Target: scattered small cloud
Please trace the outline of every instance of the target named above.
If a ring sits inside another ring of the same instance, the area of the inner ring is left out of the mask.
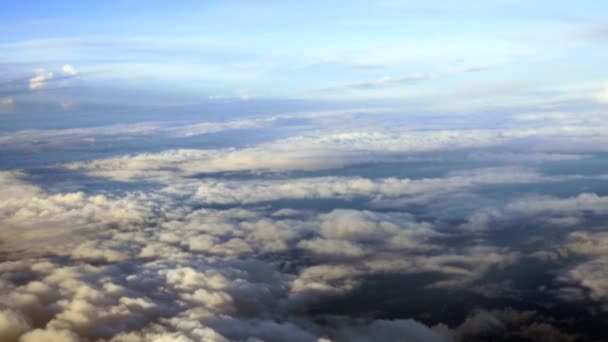
[[[48,83],[54,76],[53,72],[47,71],[44,69],[37,69],[34,76],[29,81],[29,89],[32,90],[43,89],[43,88],[47,87]]]
[[[69,100],[63,100],[65,101],[60,101],[60,103],[59,103],[62,109],[69,109],[73,107],[73,101]]]
[[[606,82],[603,87],[600,93],[598,94],[597,95],[597,100],[600,102],[604,103],[608,103],[608,82]]]
[[[0,98],[0,110],[12,109],[15,103],[15,102],[14,98],[10,97],[2,97],[4,98]]]
[[[67,64],[62,67],[62,71],[66,74],[72,76],[78,75],[78,71],[71,65]]]

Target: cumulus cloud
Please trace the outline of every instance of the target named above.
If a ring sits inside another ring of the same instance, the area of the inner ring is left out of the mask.
[[[29,81],[29,89],[31,90],[35,90],[42,89],[46,87],[47,87],[49,81],[53,79],[54,75],[52,71],[47,71],[44,69],[40,69],[36,70],[35,74]]]
[[[370,322],[366,322],[362,320],[358,322],[347,321],[341,322],[337,320],[331,323],[338,324],[338,326],[333,333],[335,341],[371,342],[376,341],[415,341],[438,342],[446,342],[451,341],[450,336],[440,329],[433,329],[414,320],[375,320]]]
[[[569,255],[575,255],[578,261],[558,276],[556,280],[559,285],[558,294],[561,298],[568,301],[577,302],[592,301],[600,304],[603,309],[608,311],[608,275],[606,271],[608,264],[608,234],[604,232],[575,231],[569,234],[559,250],[559,254],[560,258],[565,258]]]
[[[190,149],[167,150],[156,153],[145,153],[134,155],[125,155],[87,162],[77,162],[67,166],[72,169],[86,171],[92,175],[122,180],[142,178],[155,173],[158,178],[168,175],[167,170],[177,170],[183,174],[210,173],[232,171],[253,171],[257,172],[272,171],[316,170],[333,168],[360,163],[393,160],[401,156],[442,151],[453,151],[484,148],[516,143],[530,139],[545,139],[549,142],[554,141],[572,141],[568,148],[591,145],[600,150],[604,149],[606,123],[600,122],[587,125],[558,125],[543,127],[518,128],[501,130],[486,129],[464,130],[374,130],[355,130],[341,131],[325,130],[312,132],[238,149],[231,148],[202,150]],[[539,152],[535,154],[528,154],[528,158],[521,154],[505,154],[506,162],[514,161],[529,162],[534,159],[547,161],[579,158],[575,154],[555,153],[555,154]],[[491,162],[491,155],[473,155],[473,159],[484,158]]]
[[[59,342],[78,342],[82,340],[77,335],[67,330],[55,330],[37,329],[22,335],[19,342],[34,342],[38,341]]]
[[[592,213],[595,215],[603,215],[608,213],[608,197],[598,195],[594,193],[582,193],[575,196],[563,198],[549,196],[529,195],[517,198],[511,200],[503,206],[494,207],[490,206],[477,210],[469,215],[466,222],[461,225],[459,228],[470,231],[483,231],[488,229],[490,225],[501,221],[506,222],[510,220],[524,218],[537,220],[551,225],[557,227],[572,227],[581,223],[583,218],[586,213]],[[563,180],[574,179],[581,179],[576,176],[572,178],[567,177]],[[606,176],[600,175],[596,179],[604,179]]]
[[[285,341],[353,341],[393,340],[466,341],[504,334],[514,338],[562,335],[548,321],[528,319],[532,314],[481,311],[461,322],[430,326],[424,315],[391,320],[374,317],[375,312],[355,317],[339,317],[313,313],[324,299],[345,298],[386,276],[431,278],[418,285],[426,291],[471,291],[478,295],[485,279],[517,265],[525,253],[490,238],[493,222],[527,218],[568,228],[578,227],[589,214],[605,215],[608,204],[603,196],[590,191],[566,198],[526,194],[482,203],[462,203],[461,197],[485,201],[487,189],[576,180],[602,179],[606,176],[547,175],[525,165],[545,161],[566,162],[595,157],[589,153],[477,151],[522,138],[554,136],[569,132],[578,137],[604,129],[600,127],[563,127],[497,130],[426,130],[376,129],[320,130],[243,148],[183,149],[118,156],[64,165],[67,169],[96,185],[78,187],[81,191],[33,183],[31,175],[23,171],[0,171],[0,236],[3,259],[0,268],[0,336],[15,340],[40,339],[119,341]],[[551,261],[573,254],[584,259],[560,273],[561,294],[604,302],[607,292],[600,270],[605,264],[603,235],[580,232],[570,235]],[[499,167],[450,167],[426,177],[349,176],[291,173],[282,171],[317,170],[368,162],[398,160],[405,155],[459,150],[474,165],[503,161]],[[216,123],[201,123],[164,127],[158,124],[20,133],[7,138],[7,146],[39,135],[43,141],[68,140],[91,134],[108,136],[165,134],[184,137],[233,129],[261,127],[280,119],[269,118]],[[461,205],[475,208],[461,216],[453,215],[453,208]],[[337,205],[310,205],[307,200],[330,200]],[[215,173],[245,171],[234,176]]]
[[[1,172],[0,218],[3,226],[3,251],[20,255],[17,260],[0,262],[0,335],[9,339],[75,341],[81,340],[138,341],[158,340],[193,341],[199,340],[224,341],[256,338],[266,341],[293,341],[342,340],[359,331],[361,337],[396,339],[399,335],[441,341],[447,339],[445,330],[430,328],[414,320],[375,321],[355,329],[356,323],[347,321],[327,327],[300,318],[296,314],[321,296],[348,292],[357,287],[365,276],[388,272],[405,273],[434,272],[444,275],[438,286],[463,286],[477,279],[493,266],[512,263],[517,256],[507,250],[486,246],[476,246],[465,250],[442,247],[435,239],[442,236],[431,223],[420,221],[408,213],[384,213],[344,209],[302,216],[286,210],[283,215],[261,209],[214,209],[183,206],[177,197],[162,191],[147,193],[131,192],[119,197],[79,193],[51,193],[26,181],[27,175],[19,172]],[[276,257],[283,267],[272,261]]]
[[[15,341],[21,335],[31,329],[31,324],[27,317],[17,311],[9,309],[0,310],[0,338],[4,341]]]
[[[73,76],[78,75],[78,72],[72,65],[68,64],[64,64],[62,68],[63,73],[67,74],[65,75]]]
[[[562,214],[573,213],[579,213],[585,211],[591,211],[599,214],[608,212],[608,197],[598,195],[594,193],[583,193],[574,197],[564,198],[560,198],[545,196],[530,197],[517,200],[511,203],[507,208],[528,213],[535,213],[550,212]]]
[[[213,179],[206,179],[198,181],[174,182],[165,188],[166,192],[184,194],[191,193],[193,199],[205,203],[231,204],[238,203],[251,203],[277,200],[282,199],[305,199],[338,198],[349,199],[358,198],[369,198],[380,200],[385,197],[418,196],[427,198],[438,194],[477,186],[493,184],[514,184],[547,181],[553,181],[550,177],[545,178],[534,172],[526,169],[517,170],[512,168],[507,169],[495,168],[475,170],[469,173],[454,174],[443,178],[409,179],[390,178],[380,179],[372,179],[357,177],[326,177],[304,178],[289,180],[252,180],[236,181]]]
[[[184,149],[115,157],[88,162],[79,162],[68,165],[69,169],[84,170],[93,175],[123,180],[145,177],[155,173],[157,177],[167,176],[166,170],[170,168],[179,170],[186,174],[207,173],[231,171],[277,171],[326,169],[355,163],[364,162],[401,153],[428,152],[444,149],[461,149],[495,144],[497,140],[494,134],[477,131],[439,131],[437,132],[414,132],[397,136],[381,133],[360,132],[328,134],[293,137],[242,149],[206,150],[188,150]]]
[[[0,221],[4,227],[0,232],[0,240],[11,243],[5,249],[24,249],[28,251],[40,253],[44,252],[47,248],[32,248],[36,246],[47,246],[51,250],[58,248],[67,235],[71,235],[78,231],[83,234],[103,226],[113,224],[126,224],[130,222],[142,222],[151,208],[147,208],[141,204],[145,194],[133,194],[120,199],[109,198],[103,195],[88,196],[81,192],[50,194],[37,187],[22,180],[24,174],[17,172],[0,172],[0,194],[3,199],[0,203]]]

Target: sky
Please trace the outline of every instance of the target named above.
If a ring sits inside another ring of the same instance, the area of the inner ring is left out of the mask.
[[[1,77],[7,81],[30,77],[41,68],[57,77],[63,76],[62,65],[70,65],[81,74],[75,87],[91,87],[119,93],[127,88],[187,96],[189,100],[240,98],[374,100],[424,101],[433,107],[440,97],[443,108],[459,108],[485,104],[495,99],[516,103],[588,98],[601,91],[605,77],[601,72],[606,56],[606,7],[596,1],[428,1],[423,4],[409,1],[257,1],[114,1],[104,2],[56,1],[49,3],[4,0],[0,20],[3,24],[0,37]],[[45,93],[22,100],[33,101],[43,96],[56,97]],[[15,97],[27,97],[20,90]],[[71,93],[65,89],[57,93]]]
[[[0,0],[0,342],[364,342],[605,341],[608,316],[608,75],[604,72],[608,49],[608,7],[597,1],[424,1],[159,1],[23,1]]]

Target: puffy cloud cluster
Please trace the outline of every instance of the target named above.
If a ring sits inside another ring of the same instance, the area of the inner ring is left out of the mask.
[[[608,274],[606,270],[608,265],[608,234],[604,232],[575,231],[570,233],[559,250],[556,252],[560,258],[564,258],[568,256],[572,256],[576,258],[577,262],[566,270],[557,278],[557,282],[560,286],[558,290],[559,297],[569,301],[578,302],[590,301],[599,303],[603,310],[608,311]]]
[[[373,179],[358,177],[317,177],[275,180],[232,180],[212,179],[192,180],[184,182],[171,182],[164,190],[169,193],[186,194],[191,195],[193,199],[205,203],[225,204],[262,202],[283,199],[305,199],[338,198],[346,199],[361,198],[368,198],[379,201],[386,197],[390,198],[401,197],[414,197],[420,200],[444,193],[486,185],[499,184],[516,184],[538,182],[548,182],[558,180],[551,177],[545,177],[529,169],[509,168],[485,168],[465,172],[453,173],[441,178],[410,179],[406,178],[389,178]]]
[[[516,218],[527,218],[533,220],[538,220],[556,227],[571,227],[579,225],[586,214],[591,213],[594,215],[605,215],[608,211],[608,197],[604,196],[600,196],[594,193],[582,193],[572,197],[560,198],[551,196],[529,195],[511,201],[500,207],[487,207],[476,211],[470,215],[465,223],[461,225],[461,228],[469,231],[480,231],[487,230],[490,225],[497,222],[512,220]],[[605,179],[605,175],[594,177],[601,180]],[[576,179],[581,177],[576,176],[569,179]]]
[[[410,132],[397,135],[375,132],[354,132],[296,136],[241,149],[205,150],[184,149],[115,157],[87,162],[72,163],[67,167],[77,170],[84,170],[92,175],[122,180],[134,179],[149,176],[155,171],[158,177],[167,176],[166,169],[176,169],[185,174],[210,173],[232,171],[282,171],[326,169],[356,163],[385,159],[391,156],[404,153],[426,152],[446,149],[471,148],[497,144],[496,134],[482,131],[447,131]]]
[[[142,224],[155,208],[149,206],[150,197],[143,193],[133,193],[120,198],[111,198],[102,194],[88,195],[82,192],[58,193],[54,194],[45,192],[38,187],[22,180],[23,173],[10,172],[0,172],[0,222],[3,228],[0,232],[0,239],[6,243],[5,249],[39,253],[49,251],[55,251],[62,246],[66,248],[74,240],[71,236],[75,235],[76,239],[83,238],[90,233],[108,226],[115,225],[124,226]]]
[[[391,129],[375,127],[372,122],[370,129],[327,129],[307,131],[297,135],[243,148],[207,149],[185,149],[167,150],[159,152],[117,156],[90,162],[78,162],[68,165],[70,169],[83,170],[92,175],[122,180],[135,179],[148,176],[155,172],[158,177],[168,177],[167,170],[179,170],[182,175],[234,171],[285,171],[326,169],[366,162],[393,160],[405,154],[427,153],[431,152],[476,149],[511,144],[515,146],[523,141],[534,139],[548,142],[538,144],[538,152],[509,152],[500,154],[482,153],[472,153],[470,158],[477,161],[510,163],[515,162],[520,163],[573,160],[584,158],[585,154],[547,153],[542,150],[554,150],[561,147],[572,150],[591,148],[603,151],[606,141],[603,133],[608,129],[603,119],[598,122],[568,125],[559,123],[547,127],[535,125],[529,127],[496,129],[405,129],[399,126]],[[205,123],[160,130],[175,136],[189,136],[231,129],[267,126],[284,116],[251,120],[243,120],[225,123]]]
[[[1,172],[0,203],[3,249],[9,256],[0,263],[0,336],[7,341],[75,341],[88,340],[111,341],[229,341],[255,338],[266,341],[348,341],[356,334],[361,341],[385,338],[396,340],[404,336],[431,341],[448,341],[453,338],[450,329],[426,326],[413,320],[373,320],[360,324],[346,317],[334,325],[320,325],[301,313],[320,298],[351,291],[367,276],[383,273],[409,273],[432,272],[442,276],[435,286],[463,286],[477,279],[491,268],[509,264],[517,260],[517,254],[504,249],[479,245],[463,249],[445,246],[437,240],[443,236],[432,223],[420,221],[408,213],[384,213],[347,209],[334,210],[327,213],[313,213],[294,210],[268,211],[262,208],[209,209],[186,206],[166,192],[127,193],[122,196],[91,195],[83,193],[50,193],[26,180],[27,174],[16,172]]]

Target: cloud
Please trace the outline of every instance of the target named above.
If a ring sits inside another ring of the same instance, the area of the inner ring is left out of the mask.
[[[62,70],[66,75],[73,76],[78,75],[78,72],[72,65],[66,64],[64,66],[63,64]]]
[[[82,340],[75,334],[69,331],[64,330],[42,329],[36,329],[21,336],[19,342],[34,342],[38,341],[59,342],[78,342]]]
[[[47,71],[43,69],[39,69],[35,71],[35,75],[29,81],[29,89],[31,90],[35,90],[42,89],[48,86],[48,82],[53,79],[54,75],[53,72]]]
[[[499,341],[525,340],[542,341],[567,342],[573,342],[579,340],[578,336],[566,333],[554,326],[554,320],[549,317],[544,317],[536,311],[517,311],[511,308],[506,308],[502,310],[490,311],[479,310],[469,315],[467,319],[457,327],[451,329],[450,333],[456,342],[467,341],[482,341],[486,340]]]
[[[177,122],[142,122],[130,124],[121,124],[103,126],[59,129],[33,130],[25,130],[13,132],[9,134],[0,135],[0,145],[10,145],[17,146],[21,145],[38,144],[43,141],[48,144],[59,146],[76,143],[93,137],[97,138],[110,137],[137,137],[153,135],[162,135],[166,138],[179,139],[232,130],[262,128],[271,126],[284,120],[299,119],[322,120],[343,120],[344,116],[349,116],[366,114],[370,116],[390,112],[388,108],[367,109],[359,108],[354,109],[305,112],[289,114],[284,114],[248,119],[241,119],[223,122],[198,122],[185,124]],[[64,109],[70,108],[74,104],[69,100],[63,100],[58,103]]]
[[[0,111],[3,110],[9,110],[13,108],[15,104],[15,102],[14,98],[10,97],[4,97],[0,98]]]
[[[12,341],[17,340],[18,337],[27,331],[31,329],[31,324],[27,318],[18,311],[7,309],[3,309],[5,310],[0,310],[0,338],[4,341]]]
[[[576,196],[562,199],[560,198],[544,196],[531,197],[517,200],[511,203],[507,208],[526,213],[557,213],[561,214],[576,213],[580,213],[584,211],[591,211],[599,214],[608,213],[608,197],[600,196],[594,193],[583,193]]]
[[[516,158],[525,163],[534,160],[554,160],[568,158],[578,158],[573,151],[593,149],[599,151],[606,150],[605,123],[598,119],[579,125],[566,125],[559,122],[554,125],[540,127],[534,123],[529,126],[504,129],[472,129],[454,130],[438,128],[434,129],[407,129],[398,125],[394,127],[376,127],[362,128],[358,124],[349,129],[338,130],[330,128],[303,132],[301,134],[239,149],[209,149],[205,150],[187,149],[166,150],[156,153],[147,153],[114,157],[87,162],[76,162],[67,166],[72,169],[85,171],[92,175],[123,180],[140,178],[155,174],[158,179],[167,176],[170,169],[180,171],[182,175],[234,171],[276,172],[299,170],[314,170],[327,169],[360,163],[395,160],[406,155],[444,151],[452,151],[493,147],[513,147],[514,151],[493,158],[505,158],[504,162],[514,162]],[[271,122],[261,120],[256,122],[238,121],[221,124],[204,123],[189,127],[163,128],[159,130],[177,137],[194,135],[242,127],[261,127]],[[522,142],[537,141],[538,151],[521,151]],[[6,136],[7,144],[23,135],[23,140],[33,135],[22,133],[12,138]],[[484,158],[490,161],[491,157],[487,152],[471,156],[478,159]],[[573,153],[554,152],[564,149]],[[65,132],[56,132],[60,136]]]
[[[28,182],[23,172],[0,172],[0,223],[3,227],[3,252],[14,253],[20,258],[0,263],[0,325],[0,336],[27,339],[144,341],[157,339],[226,341],[258,338],[267,341],[311,341],[349,336],[358,324],[347,320],[327,327],[296,315],[322,296],[352,291],[366,276],[390,272],[404,273],[437,272],[444,276],[436,286],[465,286],[495,266],[511,263],[518,257],[508,250],[486,246],[469,246],[465,249],[446,248],[433,239],[442,236],[431,223],[417,220],[413,215],[342,209],[325,213],[279,216],[262,208],[209,209],[184,206],[181,197],[162,191],[129,192],[116,196],[76,192],[50,193]],[[361,326],[361,336],[377,337],[408,336],[441,340],[447,333],[411,320],[371,321]],[[273,255],[293,266],[283,269],[267,258]]]
[[[373,90],[386,88],[388,87],[414,83],[455,76],[466,73],[471,73],[484,71],[488,69],[488,67],[469,67],[458,70],[438,73],[433,75],[427,74],[415,74],[397,77],[386,76],[375,80],[351,83],[317,89],[316,91],[323,92],[327,92],[351,90]],[[371,67],[376,67],[373,63]]]
[[[407,197],[413,202],[417,201],[422,202],[443,194],[490,185],[506,184],[518,184],[556,182],[581,178],[564,176],[560,177],[544,176],[527,168],[505,167],[475,169],[464,172],[448,174],[444,177],[416,179],[400,178],[381,178],[371,179],[359,177],[318,177],[298,178],[291,180],[228,180],[207,178],[202,180],[179,182],[172,182],[163,190],[170,193],[189,194],[196,201],[209,204],[223,204],[252,203],[278,200],[283,199],[316,199],[337,198],[349,200],[356,199],[370,199],[375,203],[382,203],[387,199],[402,198]]]
[[[338,320],[331,322],[339,326],[332,334],[336,341],[368,342],[379,341],[414,341],[437,342],[447,342],[452,340],[449,336],[439,329],[432,329],[412,319],[406,320],[383,320],[379,319],[368,322],[362,320],[353,322],[346,320],[343,323]]]
[[[535,153],[509,152],[475,152],[468,155],[468,160],[488,162],[497,162],[505,164],[522,163],[538,163],[560,161],[573,161],[591,158],[591,155],[579,154],[549,153],[545,153],[539,152]]]
[[[383,88],[391,86],[411,83],[423,81],[431,79],[430,77],[425,75],[408,75],[410,76],[396,77],[392,77],[388,76],[380,78],[376,80],[352,83],[318,89],[317,91],[332,91],[355,90],[370,90]]]
[[[571,255],[575,256],[577,262],[558,276],[556,280],[560,286],[557,291],[559,297],[566,301],[579,302],[592,301],[600,304],[603,310],[608,311],[608,274],[605,269],[608,265],[608,234],[601,232],[576,231],[569,234],[557,252],[560,258],[565,258]]]
[[[604,103],[608,103],[608,83],[606,83],[602,89],[597,95],[597,100],[600,102]]]
[[[538,220],[556,227],[571,227],[576,226],[581,223],[585,215],[591,213],[597,215],[602,215],[608,213],[608,197],[600,196],[594,193],[582,193],[575,196],[563,198],[549,196],[529,195],[511,200],[503,206],[499,207],[488,207],[477,210],[468,216],[466,222],[459,226],[462,230],[473,232],[478,231],[485,231],[493,224],[500,222],[507,222],[514,219],[520,219],[524,218]],[[605,179],[605,176],[598,176],[597,179]],[[571,179],[580,179],[580,177],[575,176]],[[568,177],[563,180],[569,179]]]
[[[8,107],[14,105],[15,102],[13,98],[10,97],[0,98],[0,106],[4,107]]]
[[[123,180],[152,176],[159,178],[167,176],[167,169],[179,170],[184,174],[209,173],[231,171],[282,171],[327,169],[346,165],[385,159],[397,154],[470,148],[496,144],[501,139],[492,133],[477,131],[437,131],[435,132],[409,132],[398,135],[376,132],[355,132],[297,136],[241,149],[203,150],[185,149],[169,150],[158,153],[148,153],[115,157],[87,162],[78,162],[67,165],[69,169],[86,171],[92,175]]]

